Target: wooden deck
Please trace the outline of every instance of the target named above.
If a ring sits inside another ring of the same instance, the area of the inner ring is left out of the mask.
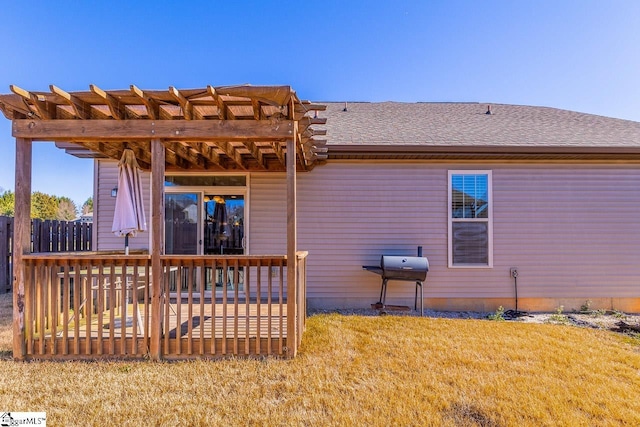
[[[211,298],[196,298],[190,309],[186,300],[179,304],[175,301],[168,305],[169,316],[163,319],[163,345],[168,354],[172,353],[176,356],[204,355],[259,355],[263,354],[284,355],[286,351],[287,327],[286,301],[273,304],[241,301],[236,305],[233,301],[225,307],[220,298],[213,302]],[[114,310],[113,317],[110,311],[106,311],[100,316],[95,315],[90,318],[88,324],[85,318],[80,318],[77,336],[75,329],[70,328],[63,341],[64,327],[54,335],[51,329],[45,330],[42,341],[39,335],[34,336],[32,347],[33,353],[45,356],[61,356],[72,355],[76,335],[79,339],[80,355],[87,353],[87,336],[92,343],[93,351],[100,352],[104,355],[131,357],[145,352],[146,342],[145,336],[149,334],[149,323],[153,322],[154,318],[144,316],[144,304],[138,304],[137,311],[141,316],[134,314],[134,306],[130,303],[126,308],[125,323],[122,322],[122,312]],[[121,342],[124,337],[129,347],[124,348],[115,342]],[[72,346],[64,346],[64,341],[69,342]],[[74,319],[70,318],[70,324],[73,328]],[[55,354],[52,347],[55,342]],[[133,348],[134,341],[137,348]]]

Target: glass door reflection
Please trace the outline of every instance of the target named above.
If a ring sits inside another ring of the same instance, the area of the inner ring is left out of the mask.
[[[205,194],[203,198],[204,210],[203,250],[205,255],[241,255],[245,253],[245,215],[245,201],[243,195],[233,195]],[[214,282],[216,291],[221,292],[225,289],[229,292],[234,292],[237,285],[238,291],[244,291],[244,269],[240,268],[237,272],[233,267],[228,267],[226,272],[221,268],[216,268],[215,272],[207,271],[207,279],[206,290],[212,290]]]
[[[205,219],[204,224],[204,254],[218,254],[239,255],[244,254],[244,196],[240,195],[204,195],[204,202]]]

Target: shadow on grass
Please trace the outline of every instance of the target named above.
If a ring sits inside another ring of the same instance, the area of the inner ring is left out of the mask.
[[[501,424],[495,421],[481,409],[471,404],[464,402],[458,402],[453,404],[445,414],[445,418],[452,421],[456,426],[469,425],[485,427],[501,427]]]

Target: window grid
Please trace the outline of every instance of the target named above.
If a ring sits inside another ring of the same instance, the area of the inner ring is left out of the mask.
[[[462,170],[448,172],[448,263],[450,268],[489,268],[493,267],[492,222],[492,171]]]

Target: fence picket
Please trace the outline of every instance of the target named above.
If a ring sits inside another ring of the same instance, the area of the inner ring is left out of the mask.
[[[92,251],[92,224],[69,221],[57,221],[32,219],[31,231],[32,253],[71,252]],[[12,284],[13,221],[13,217],[0,216],[0,293],[10,292]]]

